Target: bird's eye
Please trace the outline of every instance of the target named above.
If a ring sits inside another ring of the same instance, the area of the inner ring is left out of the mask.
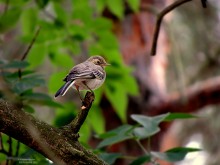
[[[102,63],[98,60],[97,61],[96,63],[98,64],[98,65]]]

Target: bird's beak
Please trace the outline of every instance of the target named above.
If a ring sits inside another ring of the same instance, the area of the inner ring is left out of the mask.
[[[104,66],[110,66],[112,64],[106,63],[105,62]]]

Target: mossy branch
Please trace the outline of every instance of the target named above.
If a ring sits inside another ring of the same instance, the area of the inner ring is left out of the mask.
[[[83,106],[87,107],[83,110],[80,110],[77,116],[71,123],[66,126],[62,128],[56,128],[44,122],[37,119],[31,115],[23,111],[21,107],[12,103],[10,103],[4,100],[0,100],[0,132],[4,133],[11,137],[18,140],[31,148],[35,150],[54,162],[56,164],[71,164],[82,165],[86,164],[97,165],[107,164],[102,160],[100,159],[94,154],[88,150],[87,150],[79,143],[78,138],[78,132],[86,118],[90,108],[94,99],[94,95],[90,92],[87,92],[83,105]],[[67,132],[71,132],[71,136],[66,136]]]

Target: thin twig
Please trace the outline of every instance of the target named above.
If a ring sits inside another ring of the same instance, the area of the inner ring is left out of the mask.
[[[37,29],[37,30],[31,42],[26,50],[23,55],[21,59],[22,62],[27,56],[33,46],[34,42],[35,44],[36,39],[39,34],[40,30],[40,25]],[[21,70],[20,68],[18,71],[18,76],[21,80],[22,75]]]
[[[169,13],[169,12],[173,10],[179,6],[187,2],[188,2],[193,0],[180,0],[176,1],[164,9],[159,13],[157,17],[156,26],[154,32],[152,45],[151,50],[151,55],[156,55],[157,43],[159,34],[162,21],[164,16]]]
[[[15,156],[17,157],[19,155],[20,143],[21,142],[17,141],[16,151]]]
[[[207,0],[201,0],[201,1],[203,8],[206,8],[207,6]]]
[[[30,44],[27,49],[23,55],[21,59],[23,61],[25,59],[29,52],[35,42],[38,35],[40,31],[40,25],[37,29],[37,30]]]
[[[3,14],[4,15],[7,13],[9,5],[9,1],[11,0],[6,0]]]
[[[144,147],[141,143],[140,140],[136,139],[136,141],[137,143],[146,155],[150,155],[150,154]]]
[[[8,142],[9,146],[9,150],[8,151],[9,155],[7,156],[12,156],[12,137],[9,136]]]
[[[4,150],[3,141],[1,131],[0,134],[0,150]]]
[[[9,135],[8,140],[9,141],[7,141],[9,146],[8,153],[7,151],[7,156],[10,156],[8,157],[12,156],[12,139]],[[7,159],[6,164],[7,165],[11,164],[10,161],[10,159]]]

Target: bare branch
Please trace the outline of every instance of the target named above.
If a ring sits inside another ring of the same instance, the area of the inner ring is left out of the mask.
[[[164,9],[159,13],[157,17],[156,26],[154,32],[152,45],[151,50],[151,55],[156,55],[157,43],[159,35],[161,24],[163,19],[165,15],[169,13],[169,12],[173,10],[179,6],[187,2],[191,1],[193,0],[178,0],[176,1]]]
[[[201,1],[203,8],[206,8],[207,6],[207,0],[201,0]]]
[[[37,36],[38,36],[40,31],[40,27],[38,27],[36,32],[30,44],[27,49],[23,55],[21,59],[23,61],[26,57],[31,49],[36,40]]]
[[[217,78],[212,78],[207,80],[200,83],[198,83],[193,86],[188,88],[183,94],[179,93],[175,93],[170,95],[166,97],[166,100],[162,100],[161,102],[157,102],[156,104],[150,105],[148,108],[153,111],[148,112],[152,115],[165,113],[170,112],[182,112],[187,113],[194,112],[201,108],[209,105],[220,104],[220,77],[215,77]]]
[[[37,36],[38,36],[40,31],[40,27],[38,27],[36,32],[32,40],[27,49],[24,53],[21,59],[22,62],[25,58],[26,58],[32,47],[36,40]],[[21,69],[19,69],[18,72],[18,77],[21,78],[22,76]]]

